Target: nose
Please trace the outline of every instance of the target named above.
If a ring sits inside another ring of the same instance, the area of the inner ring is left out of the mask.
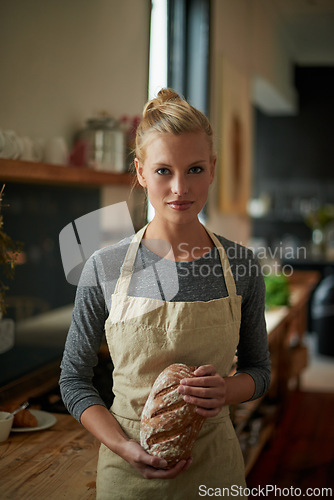
[[[182,175],[175,175],[172,181],[172,184],[171,189],[174,195],[183,196],[188,193],[188,183],[186,178]]]

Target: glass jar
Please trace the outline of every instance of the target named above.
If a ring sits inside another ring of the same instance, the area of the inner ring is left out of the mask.
[[[86,123],[86,127],[82,134],[82,138],[85,142],[87,146],[87,165],[92,168],[118,173],[125,172],[127,169],[125,159],[125,155],[126,141],[124,133],[115,119],[109,116],[102,116],[97,118],[88,119]]]

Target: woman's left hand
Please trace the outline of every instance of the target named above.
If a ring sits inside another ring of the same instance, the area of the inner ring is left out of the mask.
[[[197,407],[196,412],[202,416],[207,417],[213,417],[218,415],[226,400],[226,383],[223,377],[220,376],[213,365],[203,365],[194,370],[194,377],[181,380],[178,390],[183,396],[184,400],[188,403],[193,404]]]

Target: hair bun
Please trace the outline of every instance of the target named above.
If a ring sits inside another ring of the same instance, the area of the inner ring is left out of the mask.
[[[166,103],[164,102],[172,101],[181,100],[180,96],[173,90],[168,88],[162,88],[159,92],[157,97],[161,103]]]
[[[155,97],[147,102],[143,110],[143,117],[136,131],[136,156],[139,161],[145,162],[147,144],[153,133],[158,134],[163,134],[167,133],[177,135],[188,132],[204,132],[208,138],[211,156],[213,157],[213,142],[212,138],[213,134],[209,120],[202,112],[190,105],[184,97],[170,88],[162,88]]]
[[[180,96],[173,90],[168,88],[163,88],[158,92],[157,96],[149,101],[144,108],[143,112],[143,116],[145,117],[147,113],[147,112],[152,111],[160,106],[166,104],[164,103],[171,102],[180,101],[182,100]]]

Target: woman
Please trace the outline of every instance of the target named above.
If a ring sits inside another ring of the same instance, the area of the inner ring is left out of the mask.
[[[198,214],[206,203],[209,187],[213,180],[216,160],[213,152],[212,129],[206,117],[171,90],[163,88],[156,98],[147,103],[137,132],[135,165],[138,181],[147,191],[148,197],[155,210],[154,219],[132,238],[127,238],[118,244],[96,252],[86,264],[77,293],[72,322],[65,348],[60,382],[63,399],[69,410],[85,427],[101,441],[97,479],[97,497],[117,499],[172,499],[197,498],[217,489],[229,488],[231,496],[245,498],[241,490],[246,486],[242,455],[229,415],[229,405],[260,397],[269,387],[270,369],[264,314],[264,285],[260,270],[250,251],[209,231],[199,222]],[[154,380],[164,368],[175,362],[198,366],[193,377],[182,381],[178,390],[206,419],[194,446],[192,458],[178,463],[167,471],[165,460],[148,455],[139,443],[139,429],[141,412]],[[104,327],[114,367],[113,378],[114,401],[110,412],[90,383]],[[229,376],[236,350],[239,355],[236,376]],[[88,286],[93,272],[96,280],[96,286]]]

